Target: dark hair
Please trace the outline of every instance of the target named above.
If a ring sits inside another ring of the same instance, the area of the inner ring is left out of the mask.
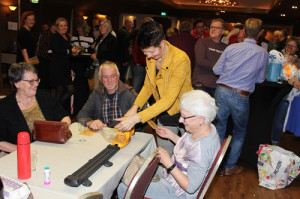
[[[300,40],[295,37],[296,36],[292,36],[286,40],[285,46],[291,41],[297,42],[296,43],[298,50],[300,47]]]
[[[243,30],[244,29],[244,25],[240,23],[236,23],[234,26],[234,28],[238,28],[239,30]]]
[[[142,49],[144,49],[152,46],[157,47],[160,45],[161,41],[165,39],[165,35],[160,25],[156,22],[154,22],[150,21],[143,24],[142,25],[139,33],[137,43],[138,41],[138,46]]]
[[[15,83],[21,81],[23,79],[25,71],[31,72],[37,74],[37,72],[36,68],[32,65],[24,62],[19,62],[21,63],[13,63],[9,69],[8,72],[8,76],[10,84],[15,88],[14,82]]]
[[[194,22],[193,27],[194,28],[196,28],[196,25],[199,23],[203,23],[205,27],[206,25],[206,24],[204,20],[202,19],[198,19]]]
[[[25,11],[27,12],[23,12],[21,16],[21,22],[20,22],[22,27],[23,26],[25,25],[25,21],[27,18],[27,17],[32,15],[35,16],[35,13],[32,11]]]

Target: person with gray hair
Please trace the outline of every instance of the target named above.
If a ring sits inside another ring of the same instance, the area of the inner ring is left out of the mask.
[[[94,89],[95,89],[100,86],[98,85],[100,84],[98,76],[99,68],[100,65],[106,61],[109,61],[116,62],[117,58],[117,39],[111,34],[112,30],[112,26],[110,20],[106,19],[105,19],[100,22],[100,24],[99,29],[101,34],[99,40],[96,41],[94,49],[94,53],[92,53],[91,57],[93,61],[93,67],[95,68],[94,81]]]
[[[124,116],[126,112],[130,109],[134,102],[135,98],[134,96],[125,86],[119,79],[120,75],[117,65],[114,62],[106,61],[100,66],[98,77],[101,83],[99,87],[93,91],[88,100],[78,114],[77,119],[79,123],[92,129],[97,130],[101,129],[106,126],[113,127],[118,123],[114,119]]]
[[[224,168],[220,169],[218,173],[219,176],[228,175],[233,175],[241,173],[243,169],[242,167],[236,165],[237,162],[241,153],[246,132],[249,114],[249,95],[254,92],[255,84],[264,82],[268,63],[268,52],[256,43],[256,39],[262,25],[262,20],[254,18],[248,18],[245,23],[245,31],[246,37],[243,42],[233,44],[227,47],[213,68],[214,74],[216,75],[220,75],[217,81],[217,86],[215,94],[216,103],[219,108],[216,118],[217,122],[216,127],[219,134],[221,143],[225,138],[228,117],[231,115],[233,121],[232,140],[230,144],[231,149],[224,161]]]
[[[175,133],[168,129],[160,126],[156,131],[158,136],[172,140],[176,144],[174,148],[174,154],[171,158],[167,151],[159,146],[157,149],[157,153],[163,166],[160,166],[157,173],[160,177],[159,182],[151,182],[145,194],[145,197],[158,199],[173,198],[196,198],[207,173],[209,170],[220,147],[220,142],[218,134],[214,125],[211,123],[215,118],[217,111],[215,100],[206,92],[199,90],[195,90],[183,94],[180,100],[180,117],[179,122],[184,124],[186,132],[180,137]],[[122,199],[126,191],[126,187],[122,182],[118,188],[118,197]]]
[[[71,124],[71,120],[67,113],[57,101],[53,98],[51,94],[45,91],[37,89],[40,82],[40,80],[37,75],[37,72],[34,66],[24,62],[12,64],[8,72],[9,80],[14,89],[12,93],[0,101],[0,151],[9,152],[14,152],[17,148],[17,136],[19,132],[25,131],[30,133],[31,142],[34,141],[33,136],[33,124],[34,120],[45,120],[66,122],[67,124]]]

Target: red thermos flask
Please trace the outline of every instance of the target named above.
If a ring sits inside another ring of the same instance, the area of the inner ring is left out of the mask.
[[[18,132],[17,143],[17,153],[18,171],[18,178],[22,180],[29,179],[31,176],[31,163],[30,144],[30,136],[28,132],[20,132],[19,134]]]

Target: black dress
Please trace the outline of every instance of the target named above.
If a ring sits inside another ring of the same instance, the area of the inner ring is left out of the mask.
[[[69,35],[65,35],[67,36],[67,40],[64,39],[63,36],[58,33],[53,34],[52,45],[52,49],[53,53],[52,58],[50,64],[50,75],[49,79],[50,81],[50,85],[54,87],[59,86],[65,86],[70,85],[72,84],[71,73],[70,59],[72,52],[72,48]]]
[[[21,50],[26,49],[27,51],[28,57],[30,58],[35,56],[36,46],[36,42],[32,35],[29,33],[31,32],[26,29],[27,28],[21,27],[19,31],[18,30],[17,43],[17,63],[22,62],[24,62],[24,58],[21,52]]]

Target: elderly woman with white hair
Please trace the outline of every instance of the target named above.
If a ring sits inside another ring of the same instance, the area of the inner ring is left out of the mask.
[[[165,149],[158,147],[157,152],[163,167],[159,167],[157,174],[161,176],[159,182],[151,182],[145,195],[145,197],[158,199],[173,198],[196,198],[196,197],[208,171],[220,147],[220,142],[218,134],[214,125],[210,123],[214,120],[217,112],[217,108],[215,104],[215,100],[206,92],[199,90],[194,90],[186,93],[182,95],[180,103],[180,112],[181,114],[179,122],[184,124],[186,132],[180,137],[168,129],[160,126],[156,131],[159,136],[165,138],[172,140],[176,144],[174,148],[174,154],[171,158]],[[123,198],[127,187],[123,184],[120,184],[118,188],[118,194],[119,198]]]
[[[100,29],[100,34],[101,34],[98,40],[96,41],[94,51],[95,49],[95,53],[92,54],[91,57],[93,60],[93,64],[96,68],[94,76],[94,88],[98,87],[100,83],[98,78],[99,66],[106,61],[109,61],[116,62],[117,56],[117,41],[116,37],[112,35],[112,26],[111,22],[107,19],[100,21],[99,31]]]

